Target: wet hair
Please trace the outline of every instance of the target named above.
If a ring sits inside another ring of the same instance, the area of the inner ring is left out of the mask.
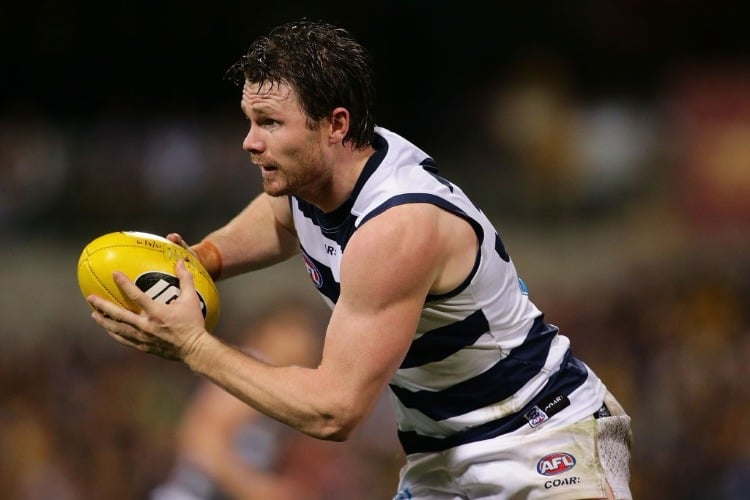
[[[343,142],[350,142],[353,147],[360,148],[370,145],[374,139],[374,106],[375,96],[370,57],[364,47],[357,42],[347,30],[322,22],[303,19],[276,27],[267,34],[255,40],[244,55],[228,69],[227,75],[238,84],[248,81],[259,86],[286,84],[296,91],[303,110],[311,121],[316,122],[328,116],[337,107],[344,107],[350,112],[351,124]]]

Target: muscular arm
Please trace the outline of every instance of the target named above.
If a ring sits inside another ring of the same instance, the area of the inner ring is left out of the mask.
[[[196,252],[211,275],[222,279],[246,272],[269,266],[287,259],[299,251],[287,197],[271,197],[263,192],[226,225],[206,236],[203,241],[192,247]],[[206,241],[220,254],[215,256],[213,249],[206,251]]]
[[[144,311],[137,315],[106,301],[91,297],[95,320],[117,340],[133,347],[169,358],[182,359],[194,371],[205,376],[251,406],[312,436],[324,439],[343,440],[367,413],[400,364],[412,341],[427,294],[445,292],[462,282],[471,268],[476,254],[476,238],[466,222],[431,205],[414,204],[391,208],[360,227],[348,243],[341,266],[341,293],[328,326],[321,363],[315,368],[270,366],[240,352],[205,331],[196,294],[192,292],[192,277],[182,264],[177,267],[183,293],[170,305],[154,303],[123,275],[116,275],[117,283]]]
[[[264,365],[226,346],[214,337],[206,336],[185,359],[192,369],[214,381],[259,410],[314,436],[327,439],[344,439],[369,410],[401,362],[413,338],[426,295],[437,286],[453,286],[461,281],[471,267],[476,250],[476,242],[466,223],[430,205],[408,205],[391,209],[359,228],[346,247],[341,270],[341,293],[328,327],[322,360],[316,369],[293,367],[276,368]],[[464,248],[457,248],[452,240],[457,234],[452,225],[459,225],[469,239]],[[456,259],[456,252],[466,254],[460,259]]]

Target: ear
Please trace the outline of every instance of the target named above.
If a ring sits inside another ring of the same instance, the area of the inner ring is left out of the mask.
[[[329,140],[333,143],[341,143],[347,135],[350,124],[350,115],[348,110],[343,107],[338,107],[333,110],[329,116],[330,126]]]

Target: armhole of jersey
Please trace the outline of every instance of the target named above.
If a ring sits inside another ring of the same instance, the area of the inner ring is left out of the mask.
[[[365,215],[357,226],[358,227],[390,208],[401,205],[411,203],[426,203],[434,205],[447,211],[467,221],[475,231],[478,241],[477,255],[472,269],[465,279],[457,287],[450,291],[439,295],[428,294],[426,298],[427,302],[446,299],[459,294],[466,288],[475,276],[481,261],[481,252],[484,236],[484,231],[480,223],[468,215],[462,209],[445,199],[435,195],[424,193],[407,193],[395,196],[387,200]]]
[[[472,270],[470,272],[462,283],[452,290],[443,294],[428,294],[426,298],[426,302],[432,302],[447,299],[457,295],[463,291],[470,284],[477,272],[481,261],[481,244],[477,247],[477,252]]]

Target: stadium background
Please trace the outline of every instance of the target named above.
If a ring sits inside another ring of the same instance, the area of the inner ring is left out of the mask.
[[[93,326],[75,284],[75,263],[82,246],[99,233],[133,228],[163,234],[174,229],[193,241],[237,211],[260,189],[259,179],[239,147],[246,127],[238,107],[239,91],[222,77],[254,37],[276,24],[305,15],[345,25],[372,51],[379,89],[379,123],[403,133],[435,156],[445,176],[462,185],[495,221],[536,302],[573,340],[574,350],[603,376],[634,418],[635,441],[632,485],[637,498],[726,499],[750,498],[750,307],[750,64],[747,57],[750,45],[738,2],[611,1],[533,2],[501,7],[482,2],[328,2],[313,8],[302,2],[44,2],[0,5],[0,306],[0,490],[5,498],[141,498],[166,472],[171,462],[172,426],[196,379],[182,367],[121,348]],[[311,295],[301,262],[291,261],[276,272],[224,282],[225,310],[219,333],[227,336],[270,297],[294,287]]]

